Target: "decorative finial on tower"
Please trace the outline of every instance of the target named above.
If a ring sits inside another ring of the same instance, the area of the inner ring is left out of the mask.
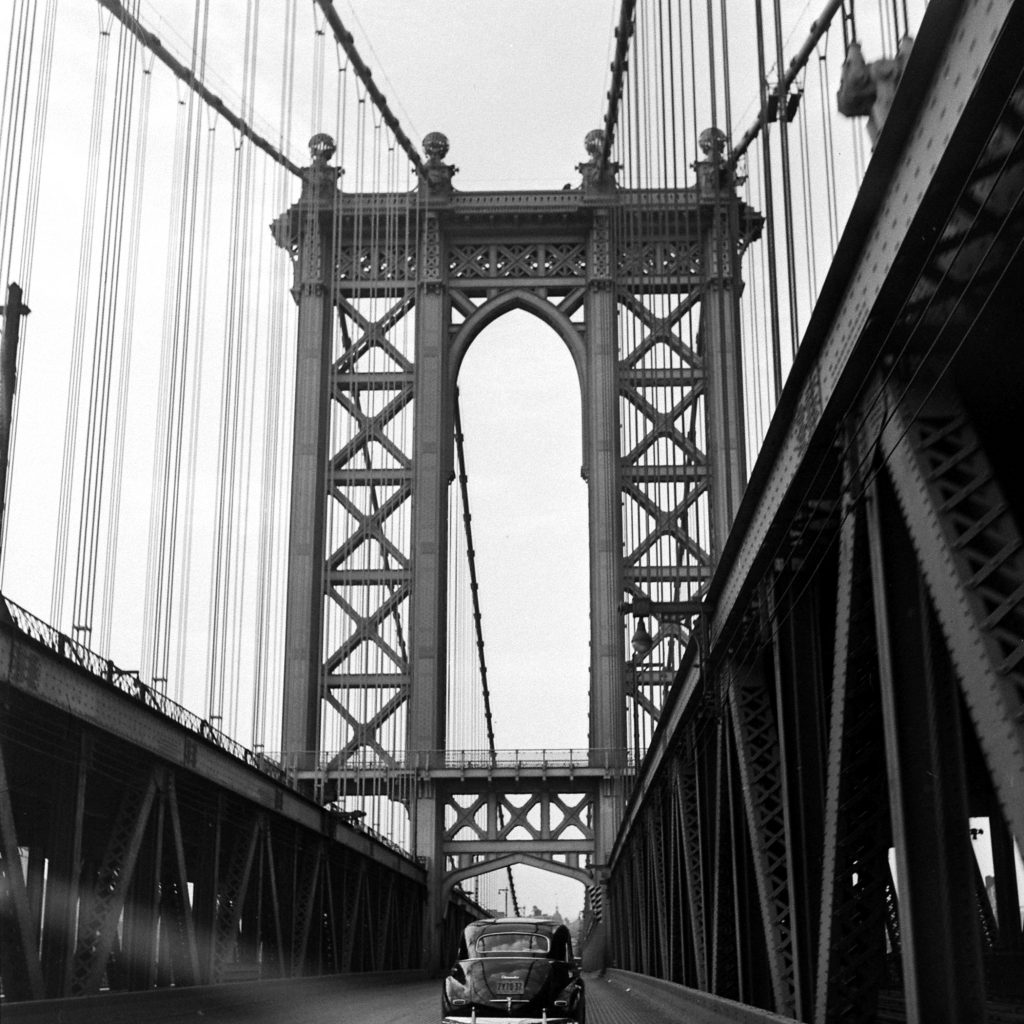
[[[443,133],[434,131],[427,134],[424,138],[422,144],[427,159],[424,165],[423,183],[431,194],[446,196],[452,192],[452,178],[459,171],[455,165],[443,163],[449,149],[449,140]]]
[[[319,167],[325,167],[327,162],[336,150],[335,140],[329,135],[325,133],[317,133],[310,139],[309,146],[312,164]]]
[[[733,175],[728,166],[726,158],[728,139],[724,132],[713,126],[703,130],[698,137],[698,145],[706,159],[696,161],[693,165],[697,175],[698,186],[701,194],[713,194],[731,186],[734,180]]]
[[[701,151],[711,160],[720,159],[724,156],[727,140],[725,133],[716,127],[710,127],[701,132],[698,140]]]
[[[583,180],[582,184],[584,191],[588,191],[603,188],[615,188],[615,176],[620,168],[620,164],[610,161],[602,166],[602,157],[605,141],[605,132],[601,129],[595,129],[588,132],[583,141],[590,160],[576,165],[576,169],[581,173]]]
[[[319,200],[332,201],[338,180],[342,173],[342,169],[329,166],[328,162],[336,150],[335,140],[329,134],[317,133],[309,140],[311,163],[305,170],[303,176],[303,186],[300,201]]]

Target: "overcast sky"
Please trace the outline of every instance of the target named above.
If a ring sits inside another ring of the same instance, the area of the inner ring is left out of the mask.
[[[580,477],[580,412],[576,378],[568,353],[555,335],[524,314],[512,314],[487,329],[469,352],[459,378],[498,747],[582,747],[587,741],[588,631],[586,489]],[[418,144],[428,131],[448,134],[460,190],[558,188],[579,178],[573,167],[584,158],[583,137],[603,119],[620,0],[336,0],[337,9],[408,135]],[[94,4],[61,4],[38,237],[20,389],[20,413],[3,592],[44,618],[48,617],[82,202],[94,57],[101,16]],[[241,109],[241,40],[246,4],[240,2],[212,4],[208,83],[234,109]],[[146,189],[153,212],[167,202],[166,182],[157,181],[173,160],[173,112],[182,87],[154,72],[154,118],[158,119]],[[308,108],[308,81],[316,20],[305,6],[299,16],[300,61],[295,117],[284,147],[295,163],[307,163],[306,139],[317,129]],[[126,578],[138,580],[145,561],[149,482],[130,478],[122,527],[131,538],[119,562]],[[143,21],[182,58],[191,30],[191,4],[182,0],[150,0],[141,7]],[[138,338],[133,357],[134,414],[142,424],[156,402],[158,329]],[[138,663],[140,590],[137,582],[121,600],[111,655],[126,668]],[[255,125],[273,139],[279,136],[280,85],[268,66],[255,79]],[[756,85],[748,54],[734,54],[733,124],[742,131],[756,112]],[[524,892],[523,901],[574,913],[580,908],[578,888],[557,884]],[[801,42],[820,4],[787,0],[787,55]],[[138,309],[155,324],[162,304],[162,280],[149,280],[144,263]],[[262,18],[260,47],[272,52],[276,28],[269,8]],[[165,215],[143,229],[162,253]],[[280,211],[270,199],[258,219],[265,227]],[[750,19],[733,19],[741,51]],[[10,262],[12,277],[28,279],[16,256]],[[259,243],[273,250],[264,226]],[[5,37],[9,9],[0,14]]]

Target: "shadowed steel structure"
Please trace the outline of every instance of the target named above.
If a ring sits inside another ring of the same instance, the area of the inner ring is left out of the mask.
[[[122,991],[291,978],[324,973],[408,969],[420,963],[417,923],[424,903],[425,873],[407,854],[344,817],[304,798],[277,764],[242,748],[200,718],[10,603],[4,603],[0,635],[3,709],[0,725],[0,838],[3,844],[3,986],[6,1001],[95,995],[100,990]],[[448,940],[480,910],[455,893],[448,912]]]
[[[1024,830],[1024,575],[1019,445],[1024,379],[1019,340],[1024,181],[1023,9],[1020,4],[931,4],[858,197],[706,599],[706,642],[689,651],[637,784],[613,855],[609,891],[618,965],[808,1021],[974,1021],[1018,1018],[1024,964],[1017,859]],[[990,859],[974,855],[979,840],[988,844]]]

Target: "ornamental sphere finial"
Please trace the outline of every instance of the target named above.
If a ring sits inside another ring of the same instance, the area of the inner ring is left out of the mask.
[[[701,132],[698,140],[701,151],[710,158],[721,158],[725,153],[727,138],[724,132],[716,127],[710,127]]]
[[[593,161],[596,161],[600,156],[603,150],[605,139],[605,132],[601,129],[595,129],[590,131],[586,134],[584,142],[586,151]]]
[[[325,133],[317,133],[309,140],[309,147],[313,165],[324,166],[336,150],[335,140],[329,135]]]
[[[447,155],[449,148],[449,140],[443,133],[435,131],[427,134],[424,138],[422,142],[423,149],[429,160],[434,162],[441,161]]]

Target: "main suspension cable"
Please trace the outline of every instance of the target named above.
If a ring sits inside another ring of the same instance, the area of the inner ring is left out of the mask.
[[[147,29],[116,0],[96,0],[115,17],[178,78],[212,107],[242,135],[251,140],[254,145],[298,177],[302,176],[302,169],[251,127],[244,119],[227,108],[223,100],[206,87],[199,75],[176,59],[163,45],[158,37]]]

